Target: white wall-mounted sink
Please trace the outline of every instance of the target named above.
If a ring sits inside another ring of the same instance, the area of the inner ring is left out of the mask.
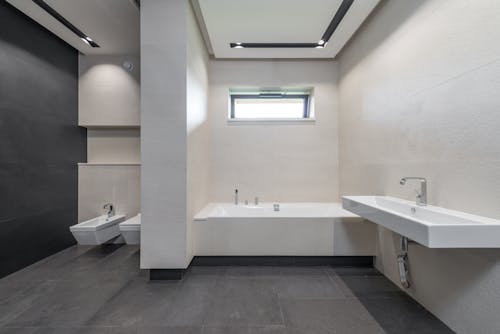
[[[342,200],[343,208],[421,244],[431,248],[500,248],[500,220],[483,217],[433,206],[418,206],[413,202],[386,196],[344,196]]]

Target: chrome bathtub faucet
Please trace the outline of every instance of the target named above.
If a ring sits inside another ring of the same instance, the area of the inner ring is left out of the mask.
[[[425,178],[421,177],[403,177],[400,181],[400,185],[405,185],[406,181],[409,180],[416,180],[420,181],[420,185],[421,189],[420,192],[417,192],[416,200],[416,204],[420,206],[426,206],[427,204],[427,181]]]
[[[112,203],[106,203],[103,207],[104,210],[106,210],[107,217],[109,218],[115,215],[115,211],[114,206]]]

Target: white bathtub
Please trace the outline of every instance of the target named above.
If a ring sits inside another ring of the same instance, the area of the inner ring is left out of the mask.
[[[251,255],[258,256],[329,256],[335,255],[352,256],[375,256],[375,240],[376,232],[375,225],[343,209],[340,203],[279,203],[280,211],[273,211],[273,203],[263,203],[257,206],[251,205],[235,205],[231,203],[210,203],[195,216],[193,221],[194,249],[195,255],[208,256],[226,256],[230,255],[239,256]]]

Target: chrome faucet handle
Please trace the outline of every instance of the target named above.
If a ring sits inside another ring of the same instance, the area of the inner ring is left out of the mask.
[[[107,210],[107,214],[109,218],[110,217],[114,215],[115,213],[114,205],[111,203],[106,203],[103,207],[103,209]]]

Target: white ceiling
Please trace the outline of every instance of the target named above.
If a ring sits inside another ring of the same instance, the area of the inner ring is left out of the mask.
[[[6,0],[11,4],[71,45],[84,54],[138,54],[140,50],[140,20],[139,11],[131,0],[46,0],[46,3],[54,9],[76,27],[99,44],[101,48],[93,48],[84,42],[71,31],[30,0]]]
[[[355,0],[325,48],[321,49],[310,48],[278,49],[245,49],[230,48],[228,43],[235,42],[260,43],[314,43],[319,41],[335,14],[342,1],[337,0],[194,0],[199,8],[203,22],[200,26],[205,27],[213,53],[216,58],[334,58],[377,4],[380,0]]]

